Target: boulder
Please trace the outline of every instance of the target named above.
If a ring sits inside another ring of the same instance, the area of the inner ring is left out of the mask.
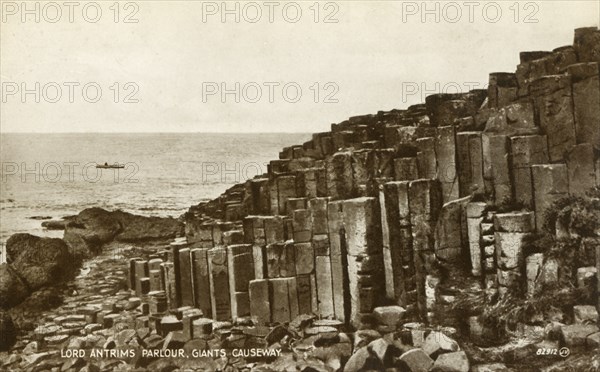
[[[367,347],[366,346],[357,350],[349,359],[344,368],[344,372],[356,372],[370,370],[383,370],[383,364],[379,361],[377,357],[371,355]]]
[[[15,344],[17,332],[15,326],[11,317],[8,313],[4,312],[0,312],[0,351],[7,351]]]
[[[440,355],[436,360],[434,364],[433,371],[442,372],[469,372],[469,361],[465,352],[463,350],[458,352],[453,352]]]
[[[0,265],[0,308],[8,309],[22,302],[31,292],[30,290],[17,275],[13,269],[8,264],[4,263]]]
[[[27,287],[32,291],[48,285],[52,285],[70,278],[74,273],[75,266],[67,246],[63,240],[55,238],[42,238],[28,234],[14,234],[7,241],[6,247],[7,251],[7,260],[11,267],[24,282]]]
[[[51,220],[42,222],[41,225],[44,228],[48,230],[64,230],[66,226],[70,221],[71,218],[64,218],[66,219],[58,220]]]
[[[434,363],[433,359],[430,358],[422,349],[416,348],[417,349],[412,349],[402,354],[399,358],[398,364],[402,367],[411,372],[426,372],[430,370]]]
[[[113,212],[98,208],[87,208],[72,218],[65,228],[64,239],[69,247],[72,254],[78,257],[90,257],[98,253],[102,245],[114,240],[126,242],[143,241],[163,239],[171,239],[183,233],[183,223],[173,218],[153,217],[140,216],[118,210]]]
[[[381,338],[371,342],[368,346],[368,349],[372,355],[375,355],[380,362],[385,365],[389,365],[393,364],[394,359],[401,355],[400,349],[393,344],[389,343],[385,338]]]
[[[566,346],[572,347],[573,346],[583,346],[586,342],[586,338],[590,335],[599,331],[598,327],[594,325],[580,324],[574,324],[572,325],[565,325],[561,327],[561,332]]]
[[[406,311],[403,307],[399,306],[382,306],[374,309],[373,313],[375,317],[379,324],[394,327],[396,327],[403,318]]]
[[[596,324],[598,320],[598,312],[594,306],[590,305],[579,305],[573,307],[574,319],[575,323],[580,324]]]
[[[600,347],[600,332],[597,332],[587,336],[586,340],[586,344],[587,346],[592,348],[596,348]]]
[[[116,240],[126,242],[154,240],[167,239],[171,239],[179,235],[183,234],[183,225],[181,221],[170,217],[152,217],[140,216],[118,210],[111,213],[123,229],[116,235]]]
[[[436,331],[432,331],[426,338],[424,342],[423,347],[424,352],[433,358],[441,354],[450,352],[454,352],[459,350],[459,346],[457,342],[444,334],[444,333]]]

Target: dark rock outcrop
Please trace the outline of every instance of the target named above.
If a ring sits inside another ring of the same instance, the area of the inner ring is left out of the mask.
[[[0,265],[0,308],[9,308],[16,305],[25,299],[30,293],[30,291],[20,278],[17,275],[13,269],[8,264],[4,263]]]
[[[7,241],[7,260],[11,266],[23,280],[31,290],[35,290],[52,283],[60,282],[71,276],[73,271],[68,269],[72,266],[72,258],[69,253],[67,246],[62,239],[54,238],[42,238],[28,234],[14,234]]]
[[[65,227],[64,239],[73,255],[79,257],[89,257],[97,254],[103,245],[113,240],[128,242],[164,239],[171,239],[183,233],[183,223],[173,218],[139,216],[121,211],[107,211],[101,208],[88,208],[79,213]]]
[[[73,265],[73,258],[69,253],[68,247],[61,239],[53,238],[42,238],[28,234],[15,234],[8,239],[6,247],[8,263],[0,265],[0,307],[9,308],[20,303],[34,291],[46,286],[51,286],[63,282],[72,277],[78,265]]]
[[[0,312],[0,351],[5,351],[10,349],[16,340],[16,330],[14,324],[10,315],[4,312]]]

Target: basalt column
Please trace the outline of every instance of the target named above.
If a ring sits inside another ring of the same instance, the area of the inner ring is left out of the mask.
[[[388,298],[394,299],[396,303],[408,309],[416,303],[416,290],[414,260],[412,246],[412,238],[409,203],[409,181],[386,183],[383,188],[385,211],[385,217],[388,229],[387,240],[383,242],[386,291]]]
[[[358,327],[361,323],[363,314],[371,313],[376,306],[378,300],[384,293],[383,282],[384,278],[380,212],[376,198],[363,197],[343,201],[343,220],[345,231],[345,239],[347,246],[348,273],[350,301],[350,323]]]
[[[413,253],[416,280],[417,298],[417,305],[419,313],[423,319],[427,319],[427,297],[425,284],[427,273],[430,272],[430,266],[434,259],[434,230],[442,204],[442,188],[440,182],[436,180],[416,180],[409,183],[409,203]]]

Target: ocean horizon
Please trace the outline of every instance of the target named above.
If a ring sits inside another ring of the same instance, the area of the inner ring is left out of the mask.
[[[86,208],[99,207],[111,210],[120,209],[134,214],[178,217],[192,205],[219,195],[232,185],[266,172],[268,161],[277,158],[282,148],[309,140],[312,135],[304,133],[49,133],[1,133],[0,138],[0,155],[2,162],[0,189],[0,244],[4,245],[9,236],[16,233],[29,233],[41,236],[62,237],[62,231],[43,230],[40,223],[45,219],[56,219],[75,214]],[[121,169],[96,169],[95,164],[123,164]]]

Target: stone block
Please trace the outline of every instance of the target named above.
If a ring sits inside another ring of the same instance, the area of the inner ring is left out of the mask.
[[[150,291],[157,291],[162,290],[162,282],[160,273],[160,269],[156,270],[149,270],[150,287]]]
[[[277,214],[284,215],[288,213],[287,206],[287,199],[297,197],[296,193],[295,176],[278,176],[276,182],[277,180],[277,187],[278,199],[277,199],[279,210]]]
[[[419,348],[414,348],[403,353],[399,358],[402,363],[407,366],[407,369],[411,371],[429,371],[434,364],[434,361],[426,352]]]
[[[232,222],[217,222],[213,224],[213,228],[212,233],[213,234],[212,239],[215,245],[223,245],[223,233],[233,230],[235,226]]]
[[[227,252],[225,248],[216,247],[207,251],[208,257],[210,280],[210,286],[212,310],[212,319],[219,321],[231,319],[231,311],[230,293],[228,273],[228,267]]]
[[[600,116],[600,83],[598,63],[583,63],[572,65],[568,67],[568,72],[572,80],[573,97],[575,121],[575,128],[577,143],[586,143],[596,144],[600,143],[600,125],[597,120]]]
[[[433,236],[434,224],[438,217],[442,206],[442,192],[440,183],[433,180],[418,180],[416,181],[411,181],[409,185],[409,205],[413,239],[413,248],[416,250],[433,250]]]
[[[144,260],[136,260],[138,261],[134,261],[135,279],[135,291],[137,296],[140,296],[142,288],[141,287],[141,278],[149,277],[148,276],[148,262]]]
[[[287,201],[287,215],[289,216],[293,216],[293,211],[298,210],[303,210],[307,208],[307,198],[303,197],[300,197],[296,198],[288,198]]]
[[[231,311],[232,319],[235,320],[241,317],[245,317],[250,315],[250,307],[249,292],[235,292],[230,294],[231,307]]]
[[[150,278],[148,277],[141,277],[143,278],[139,278],[140,294],[141,295],[145,295],[149,293],[151,288],[150,285]]]
[[[434,363],[433,370],[445,371],[464,372],[470,372],[470,365],[468,357],[464,351],[457,351],[453,352],[442,354],[436,359]]]
[[[593,282],[595,277],[597,276],[597,268],[592,266],[587,267],[581,267],[577,269],[577,288],[584,288]],[[600,260],[600,255],[597,255],[597,260]]]
[[[257,245],[253,245],[252,248],[253,263],[254,273],[254,278],[258,279],[262,279],[266,277],[266,270],[267,266],[266,259],[266,247]]]
[[[255,319],[258,324],[263,325],[271,322],[271,310],[269,294],[269,281],[265,279],[257,279],[249,282],[250,313],[252,318]]]
[[[244,242],[248,244],[264,244],[265,238],[265,220],[263,216],[246,216],[243,220]]]
[[[180,293],[181,302],[179,303],[183,306],[194,306],[194,292],[192,274],[191,256],[189,247],[188,248],[180,249],[177,255],[177,258],[179,262],[179,278],[180,282],[179,287],[181,292]]]
[[[308,210],[310,214],[310,226],[314,235],[319,234],[327,234],[328,231],[327,226],[327,208],[328,198],[315,198],[308,201]]]
[[[270,213],[268,214],[275,215],[280,215],[279,197],[278,192],[276,176],[270,173],[270,177],[267,185],[269,202],[269,207]],[[283,206],[280,207],[283,209]]]
[[[161,264],[161,275],[163,282],[169,308],[173,309],[178,307],[177,298],[174,265],[172,262],[166,262]]]
[[[373,313],[378,324],[384,325],[392,327],[397,327],[406,314],[406,310],[400,306],[384,306],[382,307],[378,307],[373,310]]]
[[[551,76],[546,76],[531,82],[530,89],[530,93],[533,97],[536,108],[539,115],[540,127],[546,133],[548,140],[548,152],[550,161],[555,162],[563,160],[566,151],[576,143],[573,102],[571,82],[570,76],[566,75],[553,75]]]
[[[331,258],[327,256],[315,256],[315,273],[317,289],[318,309],[318,314],[323,317],[332,317],[335,313],[333,301],[332,281],[331,262]]]
[[[249,180],[250,185],[251,195],[250,199],[252,207],[250,212],[254,214],[264,215],[269,213],[270,211],[269,193],[268,180],[267,178],[257,178]]]
[[[595,62],[600,63],[600,32],[597,27],[583,27],[575,30],[574,47],[580,62]]]
[[[312,241],[312,245],[314,249],[314,254],[318,256],[330,256],[329,238],[328,234],[320,234],[318,235],[314,235]]]
[[[416,144],[418,150],[417,155],[418,177],[424,179],[432,179],[436,177],[437,173],[437,168],[435,148],[435,138],[431,137],[426,137],[417,139]]]
[[[234,245],[227,247],[228,272],[229,278],[229,286],[232,293],[237,292],[248,292],[248,282],[254,279],[254,275],[255,271],[253,266],[254,262],[252,245],[248,244],[244,244],[240,245]]]
[[[415,180],[419,178],[419,171],[417,159],[416,157],[404,157],[394,159],[394,180],[399,181],[406,181]]]
[[[348,290],[350,299],[349,320],[355,327],[361,324],[361,314],[372,312],[376,305],[376,301],[383,291],[383,280],[384,276],[382,255],[369,256],[365,255],[353,256],[347,255],[348,262],[347,266],[348,274]]]
[[[569,193],[572,195],[585,196],[587,192],[595,186],[595,175],[594,152],[594,148],[591,141],[591,143],[584,143],[577,145],[570,149],[566,157],[566,161],[568,172]],[[597,125],[600,127],[600,119]]]
[[[437,179],[441,182],[443,194],[443,199],[444,203],[454,200],[459,198],[459,185],[456,168],[456,155],[455,132],[453,126],[448,126],[446,127],[438,127],[435,144],[435,151],[437,162]]]
[[[213,327],[213,323],[212,319],[206,318],[197,318],[192,321],[192,332],[193,338],[209,338],[212,333]]]
[[[331,197],[335,200],[344,199],[351,197],[354,191],[354,185],[352,168],[351,153],[349,152],[339,152],[334,154],[331,158],[328,158],[326,163],[327,177],[327,195]]]
[[[443,205],[442,209],[435,228],[435,249],[436,257],[446,261],[452,261],[462,257],[463,237],[463,229],[467,227],[463,225],[466,223],[466,207],[472,198],[468,196],[447,203]],[[467,245],[466,239],[463,245]]]
[[[533,208],[533,190],[532,183],[531,166],[535,164],[544,164],[549,162],[548,148],[546,136],[538,135],[532,135],[530,136],[519,136],[511,138],[511,169],[513,178],[515,194],[515,198],[523,203],[527,208]]]
[[[298,307],[297,288],[296,278],[275,278],[269,280],[270,292],[271,320],[275,323],[282,323],[289,322],[297,316],[299,311]]]
[[[316,282],[314,274],[309,275],[298,275],[296,278],[297,285],[298,307],[299,314],[311,314],[318,311],[317,299]],[[316,305],[313,309],[313,302]],[[333,307],[333,301],[332,304]]]
[[[491,112],[485,127],[485,132],[511,136],[516,136],[534,134],[538,134],[540,130],[536,125],[534,118],[534,108],[532,104],[528,102],[516,102]]]
[[[296,275],[310,274],[313,273],[314,269],[315,251],[312,243],[294,243],[295,265],[295,271]]]
[[[232,245],[240,244],[244,244],[244,235],[242,230],[230,230],[232,231],[227,231],[223,232],[222,237],[223,245],[227,246]]]
[[[333,202],[328,204],[328,223],[330,250],[333,297],[333,303],[336,318],[345,322],[346,317],[345,302],[345,292],[346,294],[345,285],[348,282],[343,278],[346,272],[346,250],[345,235],[343,229],[343,201]]]
[[[494,230],[497,232],[533,232],[535,229],[535,217],[533,212],[511,212],[509,213],[498,213],[494,215]]]
[[[523,249],[525,240],[528,235],[527,233],[501,232],[496,232],[495,235],[496,261],[499,267],[504,270],[518,268],[523,262]]]
[[[532,165],[532,171],[534,190],[534,199],[535,207],[536,227],[538,231],[541,231],[544,219],[543,217],[546,210],[549,207],[557,200],[568,195],[568,174],[566,165],[562,164],[547,164],[543,165]]]
[[[137,257],[138,258],[133,258],[129,259],[128,274],[128,285],[131,290],[135,291],[136,289],[136,271],[135,273],[136,268],[135,263],[138,261],[145,261],[141,258]]]
[[[346,240],[347,254],[352,255],[381,253],[382,248],[381,237],[381,223],[377,200],[374,198],[364,197],[360,198],[351,199],[343,201],[343,222],[345,229],[345,236]]]
[[[481,136],[481,132],[460,132],[456,134],[456,156],[460,195],[461,197],[471,195],[474,193],[480,194],[484,192],[483,169],[483,153]]]
[[[276,243],[284,241],[284,225],[282,217],[278,216],[269,217],[264,219],[264,224],[265,244],[271,244]]]
[[[578,305],[573,307],[574,320],[576,324],[596,324],[598,321],[598,312],[595,306],[589,305]]]
[[[192,243],[202,243],[211,246],[213,245],[212,238],[212,224],[205,223],[198,220],[193,219],[186,222],[185,227],[185,231],[187,242]]]
[[[586,343],[586,338],[590,335],[595,333],[599,331],[599,329],[596,325],[588,324],[575,324],[571,325],[563,325],[561,328],[561,334],[566,346],[570,347],[577,346],[584,346]]]
[[[488,106],[491,108],[498,108],[503,107],[513,102],[517,97],[517,81],[516,74],[510,73],[499,72],[489,74],[488,97]]]
[[[537,280],[543,266],[544,259],[544,255],[541,253],[537,253],[532,255],[531,255],[526,258],[526,265],[527,287],[527,295],[530,297],[535,294]]]
[[[296,269],[295,256],[294,243],[288,242],[284,243],[277,243],[266,246],[267,266],[267,274],[268,278],[288,277],[296,275]]]
[[[468,239],[472,274],[475,276],[480,276],[482,272],[482,254],[480,242],[481,238],[481,224],[483,220],[483,214],[487,204],[481,202],[467,203],[465,210],[467,226],[467,237]]]
[[[310,198],[322,196],[326,193],[326,176],[324,168],[308,168],[304,169],[301,169],[296,172],[297,188],[297,195]]]
[[[306,242],[310,242],[312,237],[312,227],[310,215],[309,211],[305,209],[293,210],[293,223],[294,237],[294,241],[298,243]]]
[[[509,152],[508,137],[503,135],[494,135],[484,134],[482,137],[482,142],[484,166],[484,179],[489,181],[490,190],[494,197],[495,204],[500,204],[506,201],[510,202],[513,198],[509,164]]]

